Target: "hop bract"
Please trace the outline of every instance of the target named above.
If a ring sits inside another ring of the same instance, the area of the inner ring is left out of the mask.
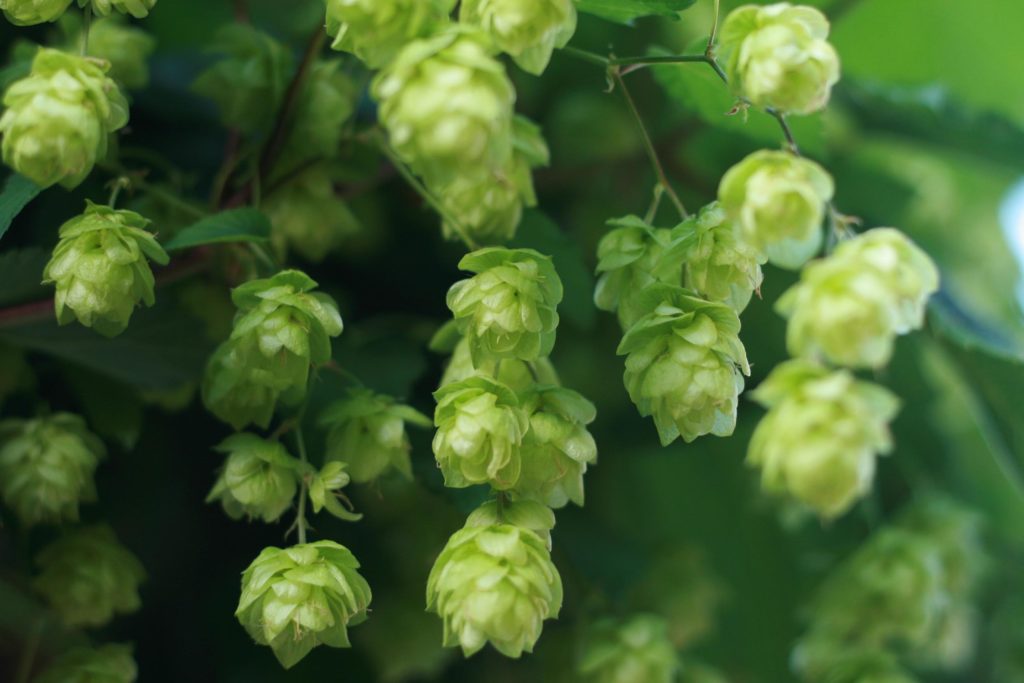
[[[731,219],[737,221],[741,240],[762,251],[771,262],[781,267],[793,269],[799,268],[818,252],[822,243],[822,225],[827,204],[834,194],[834,183],[830,175],[817,163],[785,152],[763,150],[751,154],[725,174],[719,187],[719,201]]]
[[[519,479],[522,466],[520,451],[524,435],[529,427],[529,417],[522,409],[515,393],[505,385],[486,377],[476,376],[446,385],[433,394],[437,402],[434,423],[437,428],[433,441],[433,451],[444,475],[446,486],[460,488],[476,484],[488,483],[498,489],[510,489]]]
[[[103,443],[88,430],[83,418],[67,413],[58,413],[51,416],[30,420],[11,419],[0,422],[0,489],[4,502],[27,525],[78,519],[79,503],[95,501],[96,493],[93,475],[97,465],[106,453]]]
[[[128,123],[128,104],[114,81],[106,75],[109,65],[105,62],[42,47],[34,58],[29,76],[13,83],[4,94],[3,103],[6,109],[0,120],[0,131],[3,135],[2,150],[5,163],[40,186],[46,188],[58,183],[70,189],[76,187],[88,176],[96,162],[105,156],[109,135]]]
[[[73,0],[0,0],[0,7],[8,21],[17,26],[26,26],[55,21],[62,16]]]
[[[64,224],[59,231],[60,241],[43,273],[44,283],[56,284],[55,307],[58,322],[63,325],[76,320],[106,336],[115,336],[125,330],[136,307],[141,303],[151,307],[155,302],[154,279],[148,260],[164,265],[169,261],[168,255],[147,229],[149,221],[137,213],[94,204],[87,201],[86,212]]]
[[[745,5],[731,12],[722,24],[720,51],[731,83],[736,93],[756,106],[772,108],[783,113],[807,114],[821,109],[827,104],[832,86],[839,80],[840,66],[838,54],[828,42],[829,24],[825,16],[817,9],[806,6],[794,6],[784,2],[766,6]]]
[[[719,436],[731,435],[735,427],[738,397],[744,386],[743,374],[750,374],[745,350],[738,337],[740,325],[736,312],[726,305],[708,302],[679,287],[652,285],[645,291],[649,312],[626,332],[618,348],[618,355],[626,355],[625,386],[642,416],[653,416],[662,444],[667,445],[680,436],[687,442],[709,433]]]
[[[534,531],[507,523],[467,527],[453,535],[436,561],[428,579],[427,594],[428,609],[438,614],[444,622],[444,645],[459,646],[467,657],[476,654],[488,641],[503,655],[517,658],[524,652],[531,652],[541,633],[544,620],[558,617],[562,602],[562,583],[544,540]]]
[[[305,396],[311,365],[325,363],[331,356],[330,338],[341,334],[343,326],[335,301],[325,294],[313,292],[316,282],[300,271],[289,270],[278,273],[271,278],[251,281],[234,289],[231,296],[238,309],[231,336],[215,350],[206,368],[202,389],[204,403],[216,416],[238,429],[252,423],[264,428],[268,425],[279,399],[291,403],[298,402]]]
[[[97,648],[79,647],[68,651],[61,655],[38,677],[33,679],[34,683],[135,683],[137,676],[137,667],[132,654],[131,645],[109,644]]]
[[[488,359],[512,358],[529,361],[548,355],[553,347],[559,320],[557,308],[563,297],[562,284],[550,258],[530,249],[486,248],[466,255],[459,263],[460,269],[476,273],[475,277],[455,283],[448,292],[447,304],[461,330],[469,341],[469,348],[475,363]]]
[[[857,379],[847,371],[829,371],[808,361],[792,360],[777,367],[752,395],[769,411],[757,428],[750,442],[748,462],[761,468],[763,486],[768,491],[786,494],[808,505],[824,518],[833,518],[842,514],[869,491],[874,479],[877,455],[891,452],[893,442],[887,425],[898,411],[899,400],[885,388]]]
[[[142,89],[149,81],[149,67],[147,62],[156,47],[156,40],[146,32],[128,25],[116,15],[108,18],[94,21],[90,25],[88,41],[88,53],[90,57],[106,60],[110,65],[108,76],[127,88],[132,89]],[[83,37],[83,29],[79,22],[72,20],[71,15],[66,15],[67,25],[73,29],[65,42],[65,47],[68,52],[73,52],[81,48]],[[64,27],[65,21],[60,25]]]
[[[252,434],[236,434],[224,440],[215,450],[228,455],[219,477],[207,498],[207,502],[219,500],[228,515],[236,519],[243,516],[259,518],[268,523],[275,521],[290,507],[298,490],[299,464],[279,442],[266,440]]]
[[[580,674],[587,683],[670,683],[675,680],[679,669],[678,657],[668,634],[668,626],[664,619],[656,615],[640,614],[621,622],[613,619],[602,620],[591,627],[583,653],[577,667]]]
[[[569,42],[576,30],[577,12],[572,0],[466,0],[460,7],[460,22],[481,26],[491,36],[502,51],[512,56],[518,65],[529,73],[539,75],[546,69],[555,48],[562,48]]]
[[[258,644],[269,645],[280,663],[286,668],[292,667],[315,647],[322,644],[339,648],[350,646],[347,629],[365,620],[371,599],[371,590],[364,578],[358,573],[359,563],[348,549],[332,541],[319,541],[283,549],[274,547],[265,548],[243,574],[241,596],[235,615],[249,634]]]
[[[406,431],[406,424],[428,429],[432,424],[429,418],[409,406],[398,404],[393,398],[360,388],[351,390],[346,398],[330,405],[320,417],[320,424],[328,429],[326,441],[328,461],[341,461],[347,465],[346,470],[353,482],[363,483],[373,480],[393,468],[411,480],[412,472],[409,453],[411,448]]]
[[[938,271],[930,258],[907,238],[894,229],[882,228],[872,230],[839,245],[832,255],[805,268],[800,282],[785,293],[777,303],[777,310],[788,319],[787,345],[791,354],[824,359],[844,366],[879,368],[891,359],[895,337],[922,326],[927,299],[938,289]]]
[[[33,584],[35,588],[68,626],[103,626],[115,615],[134,612],[141,606],[137,588],[146,575],[138,559],[120,543],[112,530],[106,526],[93,526],[75,530],[44,548],[36,558],[40,571]]]
[[[333,183],[325,171],[319,167],[307,171],[272,194],[263,204],[263,208],[271,222],[273,243],[279,253],[284,254],[291,250],[296,252],[306,260],[316,263],[321,262],[349,238],[361,231],[360,223],[345,203],[337,197]]]
[[[353,53],[371,68],[384,67],[402,48],[415,39],[425,37],[449,22],[449,16],[455,5],[455,0],[327,0],[326,19],[328,34],[335,38],[331,46],[337,50]]]
[[[440,382],[439,388],[479,375],[491,377],[508,387],[517,394],[527,390],[537,384],[559,385],[558,374],[549,358],[543,358],[530,362],[511,359],[501,360],[484,360],[474,365],[467,339],[463,337],[456,345]]]
[[[132,16],[136,18],[142,18],[146,17],[156,4],[157,0],[78,0],[80,6],[84,7],[91,5],[94,13],[100,16],[106,16],[114,12],[118,12]]]

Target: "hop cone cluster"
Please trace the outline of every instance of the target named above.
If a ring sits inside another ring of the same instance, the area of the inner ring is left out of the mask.
[[[591,627],[583,653],[578,664],[578,671],[586,683],[671,683],[676,680],[679,669],[677,654],[668,634],[668,625],[661,617],[647,614],[639,614],[622,621],[608,619],[598,622]]]
[[[88,430],[83,418],[67,413],[58,413],[51,416],[30,420],[11,419],[0,422],[0,489],[4,502],[27,525],[78,519],[78,504],[95,500],[96,494],[93,476],[97,463],[105,456],[105,448],[102,442]]]
[[[147,61],[155,49],[157,40],[144,31],[128,25],[117,15],[104,19],[93,21],[90,26],[88,40],[88,52],[91,57],[106,60],[110,65],[108,76],[128,89],[142,89],[149,81],[150,70]],[[70,15],[66,15],[61,23],[68,36],[64,43],[65,49],[71,54],[80,48],[84,37],[82,24]]]
[[[17,26],[27,26],[56,21],[62,16],[73,0],[0,0],[0,8],[9,22]]]
[[[327,33],[334,38],[332,46],[335,50],[353,53],[371,68],[382,68],[406,45],[415,39],[425,37],[449,22],[449,16],[455,5],[455,0],[327,0],[326,9]]]
[[[281,271],[271,278],[251,281],[233,290],[232,298],[238,309],[230,338],[221,344],[211,357],[205,372],[202,389],[204,404],[218,417],[240,430],[250,423],[266,428],[280,399],[290,403],[298,402],[305,396],[311,364],[322,364],[331,356],[330,339],[342,333],[342,322],[334,301],[326,295],[312,291],[317,283],[298,270]]]
[[[60,240],[43,272],[44,283],[55,283],[55,307],[58,323],[67,324],[76,320],[106,336],[115,336],[125,330],[136,307],[141,303],[151,307],[155,302],[154,279],[148,260],[164,265],[169,261],[168,255],[147,229],[149,221],[135,212],[112,209],[88,202],[85,212],[64,224],[59,231]]]
[[[555,49],[564,47],[572,37],[576,30],[577,12],[572,0],[465,0],[460,7],[459,22],[480,26],[491,36],[500,50],[510,55],[521,68],[535,75],[540,75],[546,68]]]
[[[120,543],[112,530],[106,526],[92,526],[73,531],[44,548],[36,558],[41,571],[34,581],[34,587],[68,626],[103,626],[117,614],[134,612],[141,606],[137,588],[146,575],[138,559]]]
[[[269,646],[284,668],[291,668],[315,647],[322,644],[338,648],[350,646],[347,629],[365,620],[371,599],[370,587],[358,571],[359,563],[348,549],[332,541],[319,541],[283,549],[272,547],[265,548],[242,575],[242,595],[235,615],[249,634],[257,643]]]
[[[79,5],[83,7],[91,5],[93,11],[96,15],[105,17],[109,15],[113,12],[117,12],[137,18],[145,18],[156,4],[157,0],[78,0]]]
[[[68,188],[74,188],[88,176],[96,162],[106,155],[109,135],[128,123],[128,104],[114,81],[106,75],[109,65],[105,62],[42,47],[34,58],[30,74],[9,87],[2,98],[6,110],[0,119],[3,160],[12,168],[44,188],[59,183]]]
[[[268,523],[275,521],[290,507],[298,490],[299,464],[279,442],[266,440],[252,434],[243,433],[230,436],[214,449],[227,455],[224,466],[213,488],[207,498],[207,502],[219,500],[228,515],[236,519],[243,517],[259,518]]]
[[[319,263],[360,230],[360,223],[345,203],[337,197],[332,180],[323,168],[314,168],[307,171],[272,194],[263,204],[263,208],[272,224],[272,242],[281,255],[293,250],[307,261]]]
[[[34,683],[134,683],[137,677],[137,667],[132,654],[131,645],[109,644],[97,648],[81,647],[70,650],[60,656],[38,677],[33,679]]]

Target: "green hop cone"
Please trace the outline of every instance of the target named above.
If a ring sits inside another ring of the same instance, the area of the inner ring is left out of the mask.
[[[829,24],[825,16],[817,9],[804,5],[794,6],[784,2],[765,6],[746,5],[733,10],[721,26],[719,51],[734,92],[756,106],[771,108],[783,113],[808,114],[824,108],[828,102],[832,88],[840,77],[840,61],[837,53],[828,41]]]
[[[882,648],[867,646],[858,646],[831,640],[827,637],[815,636],[800,641],[791,658],[793,667],[805,683],[915,683],[916,679],[903,669],[895,655]]]
[[[741,240],[764,253],[768,260],[782,268],[798,269],[820,250],[823,238],[822,225],[827,205],[834,193],[834,183],[830,175],[817,163],[785,152],[763,150],[751,154],[727,172],[720,183],[718,194],[721,205],[737,224]]]
[[[984,542],[982,518],[977,512],[952,499],[936,494],[932,494],[919,499],[902,512],[898,521],[899,527],[927,538],[934,543],[941,554],[944,570],[945,591],[956,600],[968,600],[976,591],[988,569],[990,558]]]
[[[116,336],[125,330],[136,307],[141,303],[151,307],[155,302],[154,279],[148,260],[164,265],[169,261],[168,255],[147,229],[149,221],[135,212],[114,209],[88,202],[85,212],[64,224],[59,231],[60,240],[43,272],[44,283],[55,283],[55,308],[58,322],[63,325],[76,320],[106,336]]]
[[[80,647],[68,651],[62,654],[39,676],[33,679],[33,683],[135,683],[137,676],[137,668],[130,645],[108,644],[96,648]]]
[[[63,15],[73,0],[0,0],[0,8],[9,22],[17,26],[27,26],[56,21]]]
[[[227,455],[224,466],[213,488],[207,498],[207,502],[219,501],[229,516],[236,519],[243,517],[259,518],[268,523],[276,521],[291,506],[297,492],[300,474],[299,461],[295,460],[279,442],[267,440],[252,434],[243,433],[230,436],[217,446],[215,450]]]
[[[889,453],[893,446],[888,424],[898,411],[899,400],[885,388],[857,379],[847,371],[831,371],[804,360],[792,360],[779,365],[753,393],[754,399],[769,410],[756,429],[750,443],[748,462],[761,468],[763,486],[767,491],[789,495],[814,509],[822,518],[831,519],[845,513],[855,502],[869,492],[874,479],[877,455]]]
[[[326,0],[326,24],[328,34],[334,38],[332,49],[353,53],[371,68],[380,68],[389,63],[402,48],[415,39],[429,36],[449,22],[449,16],[455,5],[455,0]]]
[[[531,74],[540,75],[546,68],[555,49],[564,47],[576,31],[577,13],[572,0],[465,0],[460,7],[459,22],[480,26],[491,36],[501,51],[511,55],[518,65]]]
[[[551,532],[555,525],[555,516],[553,511],[541,502],[529,500],[500,501],[496,499],[484,503],[469,515],[464,525],[465,528],[486,527],[502,524],[508,524],[534,533],[542,539],[546,547],[550,550],[552,543]]]
[[[146,575],[138,559],[120,543],[112,530],[106,525],[77,529],[46,546],[36,557],[40,572],[32,584],[68,627],[90,626],[95,627],[106,625],[116,614],[132,613],[141,606],[137,588]]]
[[[108,136],[128,123],[128,106],[116,83],[105,74],[109,66],[105,61],[82,57],[42,47],[33,60],[30,74],[9,86],[2,99],[6,110],[0,119],[0,132],[3,136],[2,151],[5,163],[40,186],[46,188],[58,183],[69,189],[76,187],[88,176],[96,162],[106,156]]]
[[[350,390],[345,398],[330,405],[320,416],[319,424],[327,429],[326,454],[328,461],[337,461],[345,463],[352,482],[361,483],[372,481],[393,468],[408,478],[413,478],[409,453],[411,448],[406,431],[406,424],[428,429],[432,424],[429,418],[409,406],[398,404],[393,398],[360,388]]]
[[[479,375],[490,377],[505,385],[518,394],[527,390],[537,384],[559,385],[559,381],[557,373],[549,358],[543,358],[530,362],[514,360],[484,360],[477,364],[473,362],[468,339],[462,336],[453,350],[452,355],[438,388]],[[450,321],[451,328],[457,330],[456,321]]]
[[[157,0],[78,0],[79,5],[84,8],[91,5],[92,10],[96,15],[104,17],[109,15],[113,12],[117,12],[137,18],[143,18],[147,16],[156,4]]]
[[[272,225],[272,241],[278,252],[283,255],[292,250],[308,261],[316,263],[322,262],[330,253],[337,250],[346,240],[359,232],[362,226],[343,200],[338,198],[332,180],[323,168],[313,167],[272,193],[263,203],[263,208]]]
[[[521,454],[522,464],[520,477],[514,491],[517,496],[535,499],[553,508],[563,507],[570,501],[582,507],[584,500],[583,478],[588,465],[596,463],[598,446],[586,426],[596,419],[596,409],[592,403],[575,391],[555,386],[536,385],[522,397],[523,406],[529,417],[529,428],[522,443]]]
[[[585,683],[673,683],[679,671],[679,663],[675,649],[668,635],[668,626],[664,619],[655,615],[639,614],[622,621],[608,618],[591,625],[577,668]]]
[[[922,326],[926,301],[938,288],[938,271],[929,257],[900,232],[888,228],[878,228],[840,244],[829,257],[808,265],[802,273],[800,282],[787,291],[777,302],[776,309],[789,320],[787,331],[787,346],[792,355],[824,359],[836,364],[859,368],[879,368],[886,364],[892,356],[895,337]]]
[[[379,116],[395,152],[434,188],[443,187],[456,179],[467,175],[488,177],[492,172],[506,167],[512,154],[512,127],[515,92],[502,64],[494,58],[489,38],[477,30],[457,26],[431,38],[412,42],[374,79],[372,91],[380,106]]]
[[[474,364],[489,359],[515,359],[530,361],[549,355],[554,345],[559,317],[556,310],[563,297],[563,286],[550,258],[530,249],[495,248],[482,249],[466,255],[459,263],[459,268],[477,274],[472,278],[455,283],[448,292],[447,303],[460,329],[467,337]]]
[[[150,73],[147,61],[156,48],[156,40],[144,31],[128,25],[117,15],[109,18],[93,21],[90,26],[88,41],[88,53],[90,57],[106,60],[111,65],[107,75],[128,89],[140,89],[148,85]],[[66,37],[62,44],[67,52],[72,53],[80,49],[83,39],[82,23],[77,15],[67,14],[61,19],[60,26]]]
[[[242,592],[235,615],[248,633],[257,643],[269,646],[283,667],[291,668],[314,648],[322,644],[337,648],[350,647],[347,629],[366,620],[372,592],[364,578],[358,573],[359,563],[348,549],[332,541],[319,541],[283,549],[274,547],[265,548],[242,575]]]
[[[743,375],[750,375],[744,347],[739,339],[740,324],[736,311],[723,304],[708,302],[679,287],[652,284],[645,291],[649,313],[641,318],[626,332],[617,350],[618,355],[626,355],[624,381],[630,396],[642,416],[653,416],[663,446],[681,437],[688,443],[705,434],[730,436],[735,428],[738,399],[744,385]]]
[[[488,641],[505,656],[517,658],[524,652],[531,652],[541,633],[544,620],[558,617],[562,602],[562,582],[544,539],[533,530],[506,522],[464,527],[452,536],[432,568],[427,585],[427,608],[440,616],[444,625],[444,646],[460,646],[467,657],[477,653]],[[548,521],[553,525],[553,514]]]
[[[78,519],[79,503],[95,501],[96,495],[93,475],[98,463],[106,454],[104,444],[88,430],[83,418],[67,413],[58,413],[51,416],[30,420],[9,419],[0,422],[0,491],[4,502],[27,525]]]
[[[523,438],[529,426],[529,419],[514,392],[505,385],[486,377],[476,376],[446,385],[433,394],[437,402],[434,423],[437,428],[433,441],[433,450],[448,487],[462,488],[476,484],[489,483],[496,489],[505,490],[513,488],[519,479],[522,467],[521,448]]]
[[[230,338],[219,346],[212,356],[205,371],[202,388],[204,404],[216,416],[240,430],[251,423],[266,429],[279,399],[287,403],[297,403],[305,397],[311,366],[327,362],[331,355],[330,338],[341,334],[343,325],[334,300],[325,294],[313,292],[317,283],[300,271],[286,270],[270,278],[251,281],[233,289],[232,298],[238,310]]]

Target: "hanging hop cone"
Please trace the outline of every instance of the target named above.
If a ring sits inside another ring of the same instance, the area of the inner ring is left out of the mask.
[[[9,22],[17,26],[27,26],[56,21],[63,15],[73,0],[0,0],[0,8]]]
[[[109,15],[113,12],[117,12],[131,16],[140,19],[146,17],[156,4],[157,0],[78,0],[79,5],[84,8],[91,5],[93,11],[96,15],[104,17]]]
[[[91,21],[88,38],[88,53],[90,57],[106,60],[110,65],[108,76],[128,89],[141,89],[148,84],[150,74],[148,60],[156,47],[156,40],[144,31],[129,25],[117,15],[108,18]],[[84,38],[82,23],[76,15],[66,14],[62,19],[60,25],[67,38],[63,42],[65,51],[72,53],[80,49]]]
[[[279,442],[264,439],[252,434],[243,433],[230,436],[218,445],[214,450],[227,455],[223,468],[213,488],[207,498],[207,502],[220,501],[226,513],[233,518],[259,518],[268,523],[276,521],[291,506],[297,492],[300,474],[300,465]]]
[[[38,677],[33,679],[33,683],[135,683],[137,676],[137,668],[130,645],[108,644],[96,648],[80,647],[68,651],[62,654]]]
[[[326,11],[327,33],[333,38],[332,49],[353,53],[372,69],[384,67],[405,46],[416,39],[429,36],[449,23],[449,16],[455,5],[455,0],[327,0]]]
[[[622,621],[607,619],[595,623],[590,629],[577,669],[583,680],[589,683],[673,683],[680,669],[676,651],[668,635],[668,626],[664,619],[656,615],[639,614]]]
[[[308,262],[319,263],[361,230],[361,225],[344,201],[338,198],[333,182],[324,169],[316,167],[309,170],[277,190],[263,203],[263,209],[272,224],[271,239],[278,253],[283,256],[292,250]]]
[[[546,68],[555,49],[565,47],[576,31],[577,13],[572,0],[465,0],[460,7],[459,22],[480,26],[491,36],[500,50],[510,55],[521,68],[534,75],[540,75]]]

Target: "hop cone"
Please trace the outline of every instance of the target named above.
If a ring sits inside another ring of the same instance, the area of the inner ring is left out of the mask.
[[[120,17],[115,15],[109,18],[92,21],[89,32],[88,43],[88,56],[105,60],[110,64],[108,76],[128,89],[141,89],[149,82],[149,73],[148,59],[155,49],[156,40],[144,31],[126,24]],[[73,14],[67,14],[62,18],[60,26],[67,36],[64,42],[65,51],[72,53],[81,48],[83,39],[82,23]]]
[[[867,646],[855,646],[830,640],[826,637],[813,637],[801,642],[792,655],[793,665],[805,683],[915,683],[915,679],[901,667],[896,657],[885,649]]]
[[[310,262],[319,263],[361,229],[359,222],[345,203],[337,197],[332,181],[323,168],[312,168],[273,193],[263,204],[263,208],[271,222],[273,243],[279,253],[285,254],[291,249]]]
[[[41,571],[34,581],[34,587],[68,626],[103,626],[117,614],[136,612],[140,605],[138,587],[146,575],[138,559],[120,543],[112,530],[106,526],[93,526],[76,530],[45,547],[36,558]]]
[[[460,22],[480,26],[491,36],[501,51],[511,55],[518,65],[529,73],[539,75],[546,69],[555,48],[562,48],[569,42],[576,30],[577,12],[572,0],[465,0],[460,7]]]
[[[744,386],[743,374],[750,374],[744,348],[738,337],[740,325],[736,312],[725,305],[705,301],[678,287],[651,285],[646,291],[649,313],[636,322],[624,336],[618,348],[618,355],[626,355],[625,386],[642,416],[653,416],[662,444],[667,445],[680,436],[688,443],[704,434],[731,435],[735,426],[738,397]]]
[[[77,520],[79,503],[95,501],[96,495],[93,474],[98,463],[105,455],[104,444],[87,429],[83,418],[66,413],[58,413],[52,416],[31,420],[5,420],[0,423],[0,489],[4,502],[26,525],[67,520]]]
[[[556,522],[554,512],[544,504],[533,500],[522,500],[506,501],[490,500],[479,507],[467,517],[464,528],[489,527],[501,524],[508,524],[534,533],[541,538],[549,550],[552,544],[551,532]]]
[[[79,5],[83,7],[90,5],[92,6],[92,11],[99,16],[107,16],[113,12],[118,12],[132,16],[136,18],[142,18],[146,17],[156,4],[157,0],[78,0]]]
[[[214,449],[227,455],[224,466],[213,488],[207,498],[207,503],[218,499],[229,516],[236,519],[243,517],[260,518],[267,523],[275,521],[290,507],[298,490],[299,464],[279,442],[266,440],[251,434],[235,434],[225,440]]]
[[[38,677],[32,683],[134,683],[137,676],[137,667],[132,654],[131,645],[109,644],[96,648],[80,647],[68,651],[60,656]]]
[[[55,21],[62,16],[73,0],[0,0],[0,8],[9,22],[17,26],[26,26]]]
[[[391,61],[400,50],[415,39],[426,37],[449,22],[449,16],[455,4],[455,0],[327,0],[326,21],[328,34],[334,38],[332,46],[335,50],[353,53],[371,68],[381,68]]]
[[[844,513],[859,499],[869,492],[874,479],[876,455],[893,449],[888,423],[898,411],[898,400],[885,388],[859,380],[846,371],[830,371],[806,361],[792,360],[777,367],[753,394],[754,399],[770,410],[758,426],[750,442],[748,461],[762,469],[762,486],[769,491],[787,494],[808,505],[824,518],[834,518]]]
[[[531,388],[535,384],[559,385],[559,379],[549,358],[542,358],[532,362],[513,360],[483,360],[476,364],[473,362],[468,339],[462,337],[455,347],[439,386],[443,388],[450,384],[480,375],[491,377],[510,388],[514,392],[518,394]],[[451,321],[452,328],[458,330],[455,321]]]
[[[108,63],[41,47],[34,60],[30,74],[9,86],[2,100],[6,110],[0,119],[0,131],[3,135],[2,150],[5,163],[40,186],[46,188],[58,183],[70,189],[76,187],[88,176],[96,162],[105,156],[109,135],[128,123],[128,104],[114,81],[106,75]]]
[[[265,548],[243,574],[241,598],[235,614],[248,633],[257,643],[270,646],[281,665],[289,669],[320,644],[338,648],[350,646],[347,629],[366,620],[372,590],[358,571],[359,563],[348,549],[332,541],[319,541],[283,549],[272,547]]]
[[[654,615],[640,614],[621,622],[611,619],[600,621],[592,626],[581,658],[578,665],[578,671],[586,683],[670,683],[676,679],[679,668],[676,652],[668,635],[668,626],[664,619]]]
[[[115,336],[126,329],[136,306],[142,303],[151,307],[155,302],[154,279],[148,260],[164,265],[169,261],[168,255],[147,229],[149,221],[137,213],[97,205],[87,201],[86,212],[64,224],[59,231],[60,240],[43,274],[44,282],[56,284],[55,307],[58,322],[64,325],[76,320],[106,336]]]

